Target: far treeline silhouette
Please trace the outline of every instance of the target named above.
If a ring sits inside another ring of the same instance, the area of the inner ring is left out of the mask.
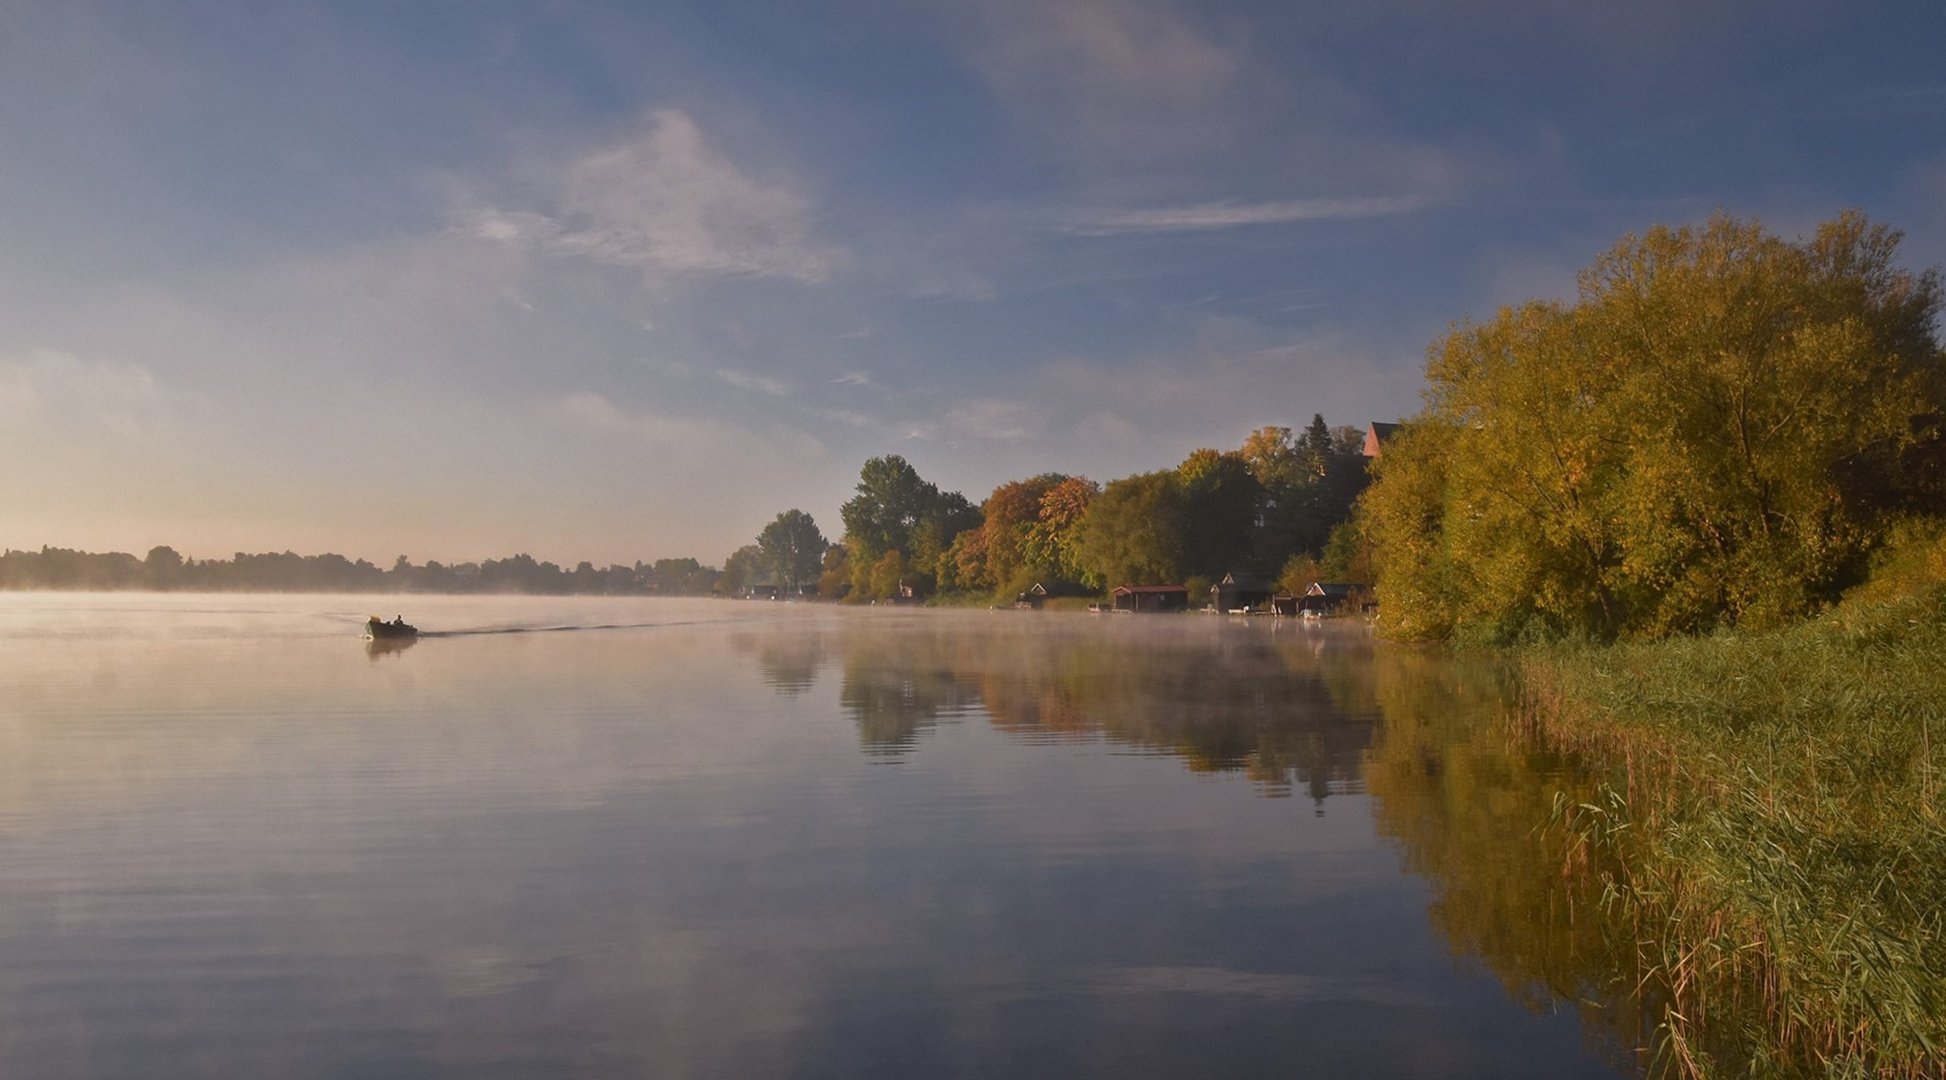
[[[303,557],[294,553],[236,554],[230,559],[187,559],[168,546],[157,546],[141,559],[124,552],[94,553],[44,546],[39,552],[7,550],[0,557],[0,590],[121,590],[472,593],[521,593],[551,595],[710,595],[723,573],[688,557],[597,568],[584,560],[571,570],[521,553],[504,559],[446,565],[433,560],[417,566],[401,555],[389,570],[333,553]]]

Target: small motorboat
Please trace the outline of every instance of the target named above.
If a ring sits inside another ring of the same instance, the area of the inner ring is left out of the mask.
[[[388,622],[375,615],[370,617],[365,625],[365,636],[374,640],[391,640],[416,638],[419,632],[417,628],[404,622],[402,615]]]

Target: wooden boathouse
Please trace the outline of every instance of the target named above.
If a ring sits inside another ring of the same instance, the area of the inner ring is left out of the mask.
[[[1162,585],[1119,585],[1112,591],[1114,610],[1118,612],[1147,613],[1179,612],[1188,610],[1188,588],[1181,584],[1166,584]]]

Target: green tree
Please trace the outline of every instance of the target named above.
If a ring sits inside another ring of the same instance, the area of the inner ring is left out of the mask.
[[[1388,444],[1363,513],[1377,564],[1383,619],[1397,633],[1502,640],[1521,637],[1647,635],[1704,630],[1720,624],[1769,625],[1809,612],[1858,578],[1866,557],[1901,512],[1939,510],[1940,417],[1946,410],[1941,349],[1934,336],[1942,296],[1937,271],[1913,274],[1895,263],[1899,234],[1848,212],[1795,244],[1768,234],[1757,223],[1716,216],[1704,228],[1658,229],[1624,240],[1582,274],[1579,302],[1506,308],[1485,325],[1460,324],[1431,350],[1427,409]]]
[[[913,528],[908,548],[904,550],[917,580],[910,583],[922,591],[930,592],[935,582],[936,571],[947,558],[958,536],[969,530],[981,527],[981,511],[958,492],[940,492],[932,505]]]
[[[1362,432],[1346,426],[1331,427],[1316,413],[1302,435],[1294,438],[1289,428],[1268,426],[1249,434],[1239,452],[1251,475],[1262,488],[1249,560],[1259,570],[1273,570],[1297,555],[1319,557],[1333,529],[1350,517],[1352,506],[1368,482]]]
[[[1255,480],[1243,455],[1204,449],[1193,452],[1178,468],[1177,475],[1184,502],[1181,523],[1181,558],[1186,572],[1216,578],[1246,567],[1251,561],[1252,542],[1264,495],[1263,487]]]
[[[726,559],[722,573],[714,584],[715,591],[724,595],[735,596],[740,594],[762,574],[765,564],[765,555],[756,544],[740,547]]]
[[[873,584],[876,568],[888,553],[897,553],[903,561],[902,581],[919,592],[930,592],[938,566],[962,531],[980,525],[979,511],[957,492],[943,492],[927,481],[902,457],[890,455],[868,460],[862,468],[856,496],[841,507],[855,592],[860,599],[877,596]]]
[[[1333,455],[1334,445],[1331,430],[1320,413],[1315,415],[1299,440],[1297,446],[1297,455],[1304,469],[1316,476],[1323,476]]]
[[[762,530],[756,539],[764,564],[787,595],[796,595],[802,583],[818,579],[825,550],[830,546],[811,516],[798,509],[792,509],[782,513]]]
[[[1319,570],[1326,580],[1363,584],[1369,586],[1375,579],[1372,549],[1361,520],[1355,513],[1351,518],[1338,524],[1331,532],[1319,562]]]
[[[890,455],[867,460],[861,469],[856,496],[840,507],[848,544],[852,545],[854,563],[875,563],[886,551],[910,549],[913,529],[939,504],[939,488],[928,482],[901,456]]]
[[[1076,547],[1079,564],[1091,577],[1107,585],[1130,583],[1170,583],[1180,581],[1184,572],[1182,542],[1186,504],[1179,478],[1175,471],[1162,471],[1129,477],[1109,483],[1090,504],[1077,532]]]
[[[158,546],[151,549],[143,561],[143,578],[145,586],[152,589],[166,590],[175,588],[181,580],[184,566],[184,558],[170,546]]]

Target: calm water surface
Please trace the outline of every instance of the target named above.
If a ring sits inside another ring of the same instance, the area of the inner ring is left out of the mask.
[[[1359,629],[1234,620],[893,611],[708,601],[0,594],[0,1077],[875,1076],[1609,1076],[1627,1068],[1628,1016],[1592,1002],[1609,962],[1585,925],[1574,925],[1535,829],[1566,774],[1485,734],[1493,680],[1423,653],[1378,647]],[[402,648],[375,649],[356,637],[364,616],[399,612],[434,634]]]

